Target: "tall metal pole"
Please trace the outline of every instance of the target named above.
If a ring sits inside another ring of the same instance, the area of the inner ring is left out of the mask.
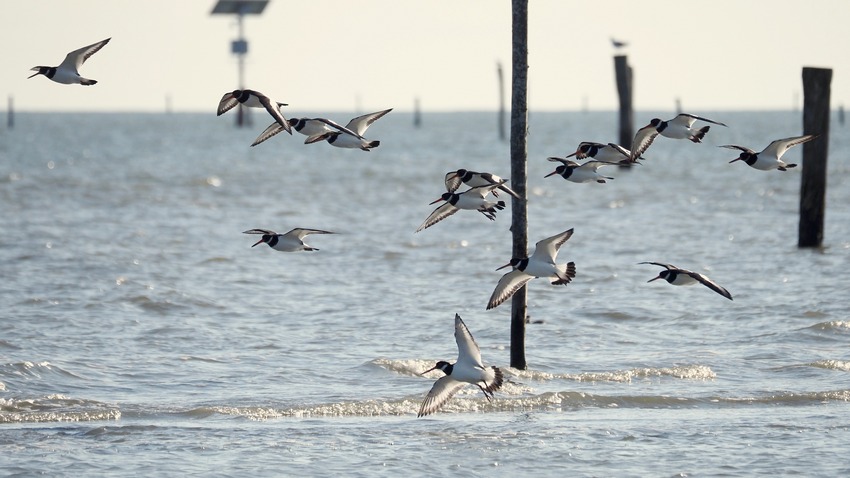
[[[522,199],[512,198],[512,224],[511,228],[513,239],[512,257],[525,257],[527,253],[527,142],[528,120],[527,89],[528,61],[528,0],[512,0],[512,82],[510,150],[511,158],[511,186]],[[527,302],[527,290],[525,285],[512,296],[510,367],[526,370],[527,365],[525,355],[525,333]]]

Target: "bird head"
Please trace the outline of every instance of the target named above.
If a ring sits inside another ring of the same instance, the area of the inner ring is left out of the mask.
[[[32,75],[27,78],[29,79],[40,74],[45,75],[46,75],[50,67],[46,66],[38,66],[31,68],[30,72],[31,71],[35,71],[37,72]]]
[[[523,259],[521,258],[512,258],[508,263],[504,265],[499,267],[496,269],[497,271],[502,269],[508,267],[508,266],[517,267]]]
[[[670,270],[665,269],[659,273],[659,275],[654,278],[646,282],[651,282],[660,279],[664,279],[665,281],[670,273]]]
[[[438,361],[435,366],[421,373],[420,375],[423,375],[431,371],[435,370],[439,370],[443,371],[447,375],[451,373],[452,365],[445,361]]]
[[[441,197],[428,204],[432,205],[440,201],[447,201],[452,197],[452,193],[446,192],[441,195]]]
[[[563,174],[563,172],[567,169],[567,165],[560,165],[552,172],[543,177],[546,178],[556,174]]]
[[[271,235],[266,234],[262,236],[261,239],[251,246],[254,247],[257,245],[264,243],[268,243],[273,236]]]

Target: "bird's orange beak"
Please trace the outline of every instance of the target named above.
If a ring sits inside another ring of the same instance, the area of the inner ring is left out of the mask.
[[[544,176],[544,178],[547,178],[553,175],[557,174],[557,170],[555,171],[554,171]]]
[[[260,239],[260,240],[251,246],[251,247],[255,247],[255,246],[265,242],[265,240],[264,239]]]
[[[506,264],[502,266],[501,266],[494,270],[498,270],[497,271],[509,266],[511,266],[511,264],[510,262]]]
[[[431,205],[432,205],[440,201],[441,201],[445,200],[443,198],[439,198],[434,201],[428,204]]]

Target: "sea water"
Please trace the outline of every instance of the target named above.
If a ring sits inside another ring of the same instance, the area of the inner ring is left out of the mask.
[[[560,250],[558,262],[575,261],[578,276],[565,288],[537,278],[528,284],[527,370],[510,369],[510,301],[489,312],[484,308],[511,255],[511,204],[492,222],[477,212],[462,211],[419,233],[413,233],[436,206],[446,173],[461,167],[510,177],[510,143],[499,140],[494,113],[427,113],[417,129],[410,113],[394,111],[371,126],[366,135],[382,144],[369,152],[303,144],[304,136],[281,134],[254,148],[248,146],[270,120],[255,112],[251,128],[234,128],[232,117],[209,114],[18,114],[14,129],[0,132],[0,473],[11,476],[186,476],[746,476],[765,475],[842,476],[850,472],[850,279],[850,133],[835,120],[830,135],[826,222],[822,249],[798,249],[797,236],[801,166],[786,172],[753,170],[718,145],[738,144],[760,150],[772,140],[801,134],[801,112],[697,112],[729,126],[713,126],[702,144],[658,137],[638,167],[602,167],[607,183],[574,184],[547,174],[556,168],[547,156],[566,156],[582,141],[615,141],[617,118],[612,112],[531,113],[528,141],[528,244],[574,227],[575,234]],[[507,382],[490,403],[476,387],[467,387],[434,415],[416,419],[419,404],[439,374],[418,375],[439,360],[455,360],[454,313],[463,317],[481,348],[484,362],[503,368]],[[242,231],[258,227],[285,232],[298,226],[337,232],[305,238],[319,252],[277,253]],[[733,302],[702,286],[676,287],[653,279],[661,269],[641,261],[667,262],[705,274],[732,292]],[[637,112],[637,127],[654,116],[673,117],[669,112]],[[802,147],[795,147],[783,159],[802,164]],[[359,113],[341,112],[328,115],[340,123]]]

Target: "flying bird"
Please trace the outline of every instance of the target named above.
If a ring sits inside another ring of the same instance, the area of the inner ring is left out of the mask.
[[[650,123],[654,126],[660,135],[673,139],[687,139],[695,143],[701,142],[705,135],[709,130],[711,126],[706,126],[696,130],[692,126],[697,120],[714,124],[726,127],[727,126],[723,123],[699,116],[685,113],[681,113],[674,118],[666,121],[656,118],[652,119]]]
[[[305,143],[309,144],[325,140],[333,146],[344,148],[352,148],[367,151],[380,145],[380,141],[376,140],[370,141],[363,136],[368,128],[376,121],[391,111],[392,108],[355,117],[344,127],[336,123],[331,120],[318,118],[332,128],[331,131],[308,137]]]
[[[642,262],[639,264],[650,264],[666,268],[660,272],[658,276],[648,281],[651,282],[662,278],[672,285],[683,286],[692,285],[699,283],[707,287],[726,298],[732,300],[732,296],[727,290],[704,275],[699,273],[673,266],[669,264],[654,262]]]
[[[576,274],[575,262],[569,262],[565,264],[557,264],[556,260],[559,249],[573,234],[573,228],[537,242],[533,253],[530,257],[518,258],[512,258],[509,263],[496,269],[497,270],[510,266],[514,268],[511,272],[506,273],[499,281],[488,302],[487,309],[492,309],[504,302],[529,281],[535,278],[542,277],[549,279],[552,285],[568,285]]]
[[[421,375],[434,370],[440,370],[446,374],[436,381],[426,396],[416,417],[422,417],[435,412],[441,407],[454,395],[467,384],[474,384],[483,392],[488,401],[492,400],[494,392],[503,385],[503,372],[495,366],[485,367],[482,361],[480,350],[472,335],[460,316],[456,313],[455,320],[455,338],[458,349],[458,357],[455,363],[451,364],[445,361],[438,361],[434,367],[425,371]]]
[[[304,143],[309,144],[327,139],[334,133],[342,133],[362,137],[368,127],[376,120],[393,109],[389,109],[352,118],[345,128],[326,118],[289,118],[289,124],[295,131],[307,136]],[[256,146],[284,130],[282,126],[275,122],[270,125],[259,135],[251,146]],[[380,143],[376,142],[375,147]],[[357,147],[363,146],[360,143]],[[336,145],[340,146],[342,142]]]
[[[260,108],[264,108],[287,133],[292,134],[290,124],[280,111],[280,107],[288,105],[285,103],[275,102],[265,95],[259,92],[250,89],[240,90],[238,89],[224,94],[219,103],[216,116],[220,116],[234,107],[239,103],[247,107]]]
[[[699,116],[683,113],[670,120],[665,121],[658,118],[653,118],[650,123],[638,130],[633,140],[631,147],[630,162],[636,162],[639,157],[647,150],[654,140],[659,134],[666,137],[674,139],[688,139],[698,144],[709,130],[711,126],[706,126],[698,130],[691,127],[695,121],[699,120],[723,126],[727,126],[725,124]]]
[[[783,171],[798,166],[795,164],[788,164],[780,159],[791,147],[808,142],[820,136],[819,134],[813,134],[776,140],[772,142],[762,151],[758,153],[748,148],[735,145],[725,145],[719,146],[724,148],[735,149],[742,151],[738,157],[730,161],[730,163],[741,160],[753,168],[766,171],[776,169]]]
[[[461,184],[465,184],[470,187],[486,186],[499,183],[498,189],[505,192],[515,198],[520,199],[520,196],[506,185],[504,183],[508,180],[504,180],[500,177],[487,172],[478,172],[465,169],[458,169],[458,170],[450,172],[445,175],[445,184],[448,192],[455,192]],[[492,192],[494,196],[498,197],[498,192],[494,189]]]
[[[484,216],[491,220],[495,220],[496,212],[505,208],[505,202],[500,200],[498,201],[490,201],[486,199],[487,195],[507,181],[503,180],[499,182],[485,186],[478,186],[467,190],[461,193],[455,193],[447,192],[442,194],[440,198],[430,203],[432,205],[440,201],[446,202],[434,210],[419,227],[415,232],[419,232],[433,225],[454,214],[461,209],[474,210],[481,212]]]
[[[112,38],[108,38],[104,40],[68,53],[62,63],[58,66],[53,67],[45,66],[37,66],[30,69],[37,72],[30,76],[29,75],[28,79],[40,74],[45,76],[55,82],[63,84],[80,84],[86,86],[94,85],[98,81],[91,79],[83,78],[78,71],[85,61],[109,42]]]
[[[564,179],[572,182],[579,183],[595,182],[602,183],[615,178],[599,175],[598,168],[608,165],[617,165],[620,163],[613,163],[596,160],[589,160],[582,164],[568,159],[555,157],[548,157],[549,162],[550,161],[563,163],[552,172],[543,177],[545,178],[557,174],[561,175]]]
[[[569,158],[574,156],[578,159],[592,158],[607,163],[630,164],[629,159],[632,153],[621,146],[614,143],[609,143],[605,144],[594,142],[581,142],[575,151],[564,158]]]
[[[279,234],[273,231],[264,229],[252,229],[242,232],[245,234],[253,234],[262,235],[261,239],[251,246],[253,247],[263,243],[267,244],[273,249],[284,252],[313,251],[320,250],[304,243],[303,240],[307,235],[314,234],[336,234],[333,232],[315,229],[295,228],[284,234]]]

